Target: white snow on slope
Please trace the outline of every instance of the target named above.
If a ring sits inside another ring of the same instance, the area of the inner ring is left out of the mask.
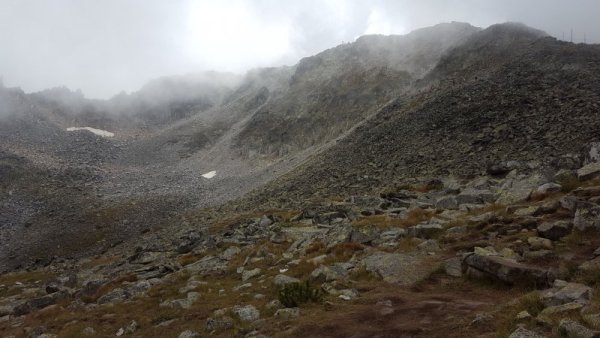
[[[104,130],[88,127],[70,127],[65,130],[69,131],[86,130],[93,133],[94,134],[104,137],[113,137],[114,133]]]
[[[216,176],[217,171],[210,171],[210,172],[203,174],[202,173],[202,177],[209,179],[214,178],[212,177]]]

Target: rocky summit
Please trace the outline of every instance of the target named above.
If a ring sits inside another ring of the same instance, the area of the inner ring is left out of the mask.
[[[254,69],[243,76],[214,72],[156,79],[132,94],[120,94],[109,100],[90,100],[63,87],[28,94],[18,88],[0,88],[0,337],[556,337],[599,337],[600,329],[600,45],[562,42],[538,30],[516,23],[497,24],[484,29],[457,22],[421,29],[402,36],[365,36],[301,60],[294,66]]]

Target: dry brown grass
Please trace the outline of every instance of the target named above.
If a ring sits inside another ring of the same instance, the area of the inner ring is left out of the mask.
[[[322,254],[325,252],[326,246],[324,242],[320,240],[315,240],[307,247],[305,252],[307,256],[312,256],[320,254]]]
[[[195,262],[199,260],[206,255],[202,254],[204,255],[192,254],[186,254],[184,255],[178,256],[176,259],[179,264],[183,266],[185,266]]]
[[[377,215],[361,217],[353,222],[353,226],[358,228],[370,226],[376,227],[377,229],[384,230],[395,227],[399,227],[404,228],[416,225],[429,220],[435,215],[435,211],[430,211],[419,208],[415,208],[408,212],[405,218],[397,218],[386,215]]]
[[[240,222],[246,221],[246,220],[259,218],[265,215],[272,215],[282,220],[282,222],[289,222],[291,218],[292,218],[301,212],[297,210],[281,209],[270,209],[268,210],[264,210],[249,212],[218,220],[209,226],[209,230],[214,232],[228,228],[230,226]]]
[[[12,285],[18,282],[26,284],[33,283],[39,281],[43,283],[57,276],[54,273],[42,270],[38,270],[36,271],[17,272],[0,275],[0,284],[8,285]]]
[[[364,245],[356,242],[345,242],[334,245],[331,249],[331,254],[342,259],[346,258],[348,259],[352,257],[356,252],[364,250]]]
[[[97,257],[93,259],[82,264],[81,263],[81,268],[83,269],[87,269],[99,266],[105,266],[116,262],[122,259],[120,256],[97,256]]]
[[[82,297],[82,300],[87,303],[94,302],[98,299],[104,295],[121,286],[125,283],[137,281],[137,277],[134,273],[130,273],[119,277],[99,287],[97,291],[93,295]]]

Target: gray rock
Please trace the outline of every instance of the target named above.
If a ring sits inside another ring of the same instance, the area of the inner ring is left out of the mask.
[[[341,280],[347,278],[348,274],[347,270],[340,266],[336,265],[330,267],[328,266],[320,265],[319,267],[312,271],[310,276],[312,280],[323,282],[328,282],[336,280]]]
[[[558,221],[554,222],[549,222],[540,224],[537,228],[538,236],[555,241],[561,238],[570,234],[573,226],[571,222],[565,221]]]
[[[380,240],[383,242],[395,241],[402,237],[406,236],[406,230],[401,228],[397,228],[399,229],[393,229],[386,231],[382,232],[380,235]]]
[[[139,324],[134,320],[133,319],[124,329],[125,333],[129,333],[129,334],[133,333],[138,330],[139,326]]]
[[[454,210],[458,209],[459,204],[457,200],[456,196],[445,196],[438,199],[435,204],[435,208],[439,210],[443,210],[447,209]]]
[[[95,336],[97,334],[96,330],[92,327],[85,327],[81,332],[82,335],[87,336]]]
[[[220,258],[226,260],[230,260],[235,256],[241,252],[241,250],[239,247],[235,246],[230,246],[232,247],[229,247],[220,254]]]
[[[216,318],[210,317],[207,319],[206,325],[207,331],[218,331],[225,330],[233,328],[234,323],[233,319],[227,316],[223,316],[223,317]]]
[[[539,334],[533,331],[531,331],[521,327],[519,327],[514,331],[510,334],[508,338],[545,338],[545,336]]]
[[[533,236],[527,238],[527,241],[530,246],[532,250],[536,250],[547,249],[549,250],[552,249],[552,243],[549,239]]]
[[[600,269],[600,257],[597,257],[593,259],[585,262],[580,265],[579,268],[580,270],[585,271],[592,271]]]
[[[270,217],[265,215],[260,219],[259,224],[262,227],[266,227],[272,224],[273,224],[273,219]]]
[[[385,281],[389,283],[395,283],[403,285],[411,285],[421,280],[429,275],[433,269],[433,267],[425,263],[421,256],[395,253],[376,253],[361,260],[366,270],[379,276]]]
[[[227,267],[227,261],[218,257],[214,256],[206,256],[198,261],[188,265],[184,269],[192,274],[205,274],[213,272],[224,272]]]
[[[443,264],[444,270],[447,275],[454,277],[462,277],[462,266],[461,268],[462,259],[459,257],[454,257],[446,260]]]
[[[187,298],[180,299],[168,300],[163,302],[158,306],[164,307],[179,308],[186,309],[190,309],[195,302],[199,299],[200,295],[198,292],[189,292],[186,297]]]
[[[568,210],[572,212],[576,210],[578,204],[578,200],[576,197],[572,196],[564,196],[559,200],[560,206],[560,207]]]
[[[296,307],[294,308],[287,308],[279,309],[275,312],[274,317],[283,320],[288,320],[294,318],[299,317],[300,313],[300,309]]]
[[[166,253],[162,252],[161,252],[140,251],[142,252],[138,252],[132,256],[128,259],[130,263],[137,264],[149,264],[154,262],[165,257],[166,257]]]
[[[551,306],[547,307],[540,312],[538,316],[547,316],[552,315],[569,312],[575,311],[579,311],[583,306],[583,304],[574,302],[569,302],[571,303],[566,303],[561,305]]]
[[[500,188],[498,194],[497,202],[501,204],[511,204],[527,200],[531,194],[531,192],[539,186],[543,180],[541,176],[537,175],[533,175],[522,179],[507,179],[504,184]]]
[[[437,240],[430,239],[423,242],[417,246],[418,249],[427,252],[437,252],[441,250],[440,246]]]
[[[591,180],[589,179],[595,178],[599,173],[600,175],[600,163],[590,163],[577,170],[577,176],[580,181]]]
[[[600,143],[598,142],[593,142],[589,144],[590,151],[586,154],[585,159],[585,163],[589,163],[600,162]]]
[[[354,228],[351,233],[350,237],[350,241],[359,243],[364,244],[368,244],[379,238],[380,234],[378,230],[373,225],[368,227],[362,227],[358,229]]]
[[[259,275],[260,275],[262,270],[260,268],[256,268],[251,270],[246,270],[242,272],[242,281],[246,281]]]
[[[568,283],[560,280],[556,280],[552,289],[550,289],[543,294],[542,299],[547,306],[555,306],[573,302],[577,303],[588,304],[592,297],[592,289],[585,285],[577,283]]]
[[[554,275],[551,271],[525,265],[504,257],[489,255],[482,255],[475,253],[470,253],[463,258],[462,265],[462,273],[475,278],[492,278],[511,285],[532,286],[538,288],[544,288],[550,286],[555,279]]]
[[[495,200],[495,195],[491,191],[487,190],[466,189],[464,190],[456,196],[457,203],[460,205],[465,204],[478,204],[493,203]]]
[[[573,223],[574,228],[583,231],[587,229],[600,229],[600,206],[592,203],[586,202],[579,202],[577,205]]]
[[[562,186],[561,185],[556,183],[550,182],[551,183],[547,183],[543,184],[536,189],[536,192],[539,193],[548,193],[559,192],[562,190]]]
[[[130,297],[130,294],[123,289],[121,288],[115,288],[115,289],[99,298],[97,301],[98,304],[107,304],[111,303],[112,304],[124,301]]]
[[[439,234],[443,231],[443,226],[438,223],[423,223],[425,224],[420,224],[408,228],[407,231],[408,236],[426,239],[429,239]]]
[[[190,330],[186,330],[186,331],[181,332],[178,337],[179,338],[191,338],[200,337],[200,335],[196,332]]]
[[[559,324],[559,329],[560,333],[567,337],[572,338],[593,338],[600,337],[600,332],[592,330],[577,322],[570,319],[562,319]]]
[[[252,322],[258,320],[260,317],[260,313],[258,309],[257,309],[252,305],[241,306],[235,305],[232,311],[232,312],[236,314],[242,322],[243,321]]]
[[[279,244],[281,244],[287,241],[286,234],[280,231],[272,234],[269,239],[272,243]]]
[[[471,320],[470,326],[479,326],[479,327],[488,325],[494,320],[493,316],[487,313],[478,313],[472,321]]]
[[[282,274],[277,274],[273,279],[273,283],[278,286],[282,286],[288,284],[295,283],[299,283],[300,281],[299,279],[292,277],[287,276]]]

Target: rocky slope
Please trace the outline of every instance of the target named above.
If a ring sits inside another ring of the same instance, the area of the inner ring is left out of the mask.
[[[192,337],[204,336],[273,337],[361,337],[365,336],[484,337],[600,336],[599,269],[600,193],[599,46],[559,42],[534,29],[516,24],[497,25],[481,30],[457,22],[420,30],[402,37],[369,36],[303,60],[296,66],[255,70],[240,79],[228,74],[210,75],[221,80],[207,83],[203,77],[166,78],[153,82],[139,92],[106,101],[91,101],[62,88],[30,95],[16,89],[0,88],[0,270],[13,272],[0,274],[0,333],[17,337],[87,336]],[[87,125],[115,132],[115,137],[103,138],[86,131],[66,131],[66,127]],[[201,175],[213,169],[218,173],[210,180]]]
[[[401,97],[383,108],[372,118],[364,122],[351,133],[286,176],[274,182],[251,199],[264,198],[275,203],[300,201],[315,194],[334,196],[342,192],[358,192],[406,183],[412,178],[454,175],[464,177],[483,174],[493,164],[529,170],[547,168],[574,169],[582,164],[582,149],[590,142],[598,139],[600,99],[599,92],[600,48],[596,45],[575,45],[558,41],[552,38],[540,38],[540,34],[520,26],[502,25],[489,28],[474,35],[472,39],[449,53],[427,77],[434,82],[424,80],[421,93]]]
[[[9,189],[20,193],[20,200],[6,194],[3,198],[5,205],[38,205],[36,210],[26,221],[21,217],[10,221],[10,226],[4,227],[7,249],[0,257],[0,266],[13,267],[58,255],[87,253],[90,248],[81,242],[79,234],[91,232],[91,242],[105,243],[98,250],[143,231],[164,224],[164,220],[189,208],[215,205],[241,196],[293,168],[329,140],[346,132],[389,100],[412,89],[416,80],[432,68],[446,50],[461,43],[479,29],[466,24],[452,23],[421,30],[399,37],[368,36],[303,60],[296,66],[251,71],[243,79],[230,74],[209,73],[157,79],[133,94],[121,94],[108,101],[87,100],[80,93],[58,88],[28,95],[17,89],[1,88],[2,102],[2,150],[11,156],[23,158],[37,175],[35,180],[12,182]],[[92,216],[112,213],[116,209],[127,213],[156,214],[149,219],[119,215],[127,223],[117,222],[111,217]],[[85,131],[69,132],[67,128],[85,126],[106,130],[116,135],[111,138],[102,138]],[[54,188],[42,191],[27,187],[44,181],[46,175]],[[217,170],[216,178],[207,181],[201,174]],[[59,207],[60,203],[70,205],[70,211]],[[75,244],[66,247],[61,239]],[[56,207],[45,202],[56,200]]]

